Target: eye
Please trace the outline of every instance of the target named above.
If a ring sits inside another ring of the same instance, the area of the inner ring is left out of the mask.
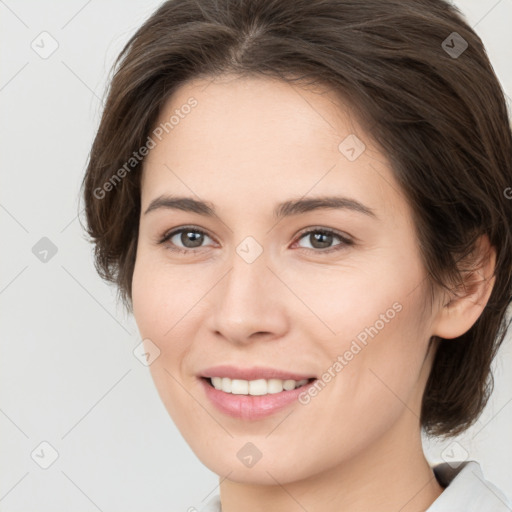
[[[199,228],[192,226],[188,226],[173,230],[164,234],[157,243],[162,244],[166,244],[166,247],[173,251],[185,254],[195,252],[196,250],[204,248],[203,243],[206,238],[213,240],[206,232]],[[334,251],[341,250],[353,244],[354,242],[342,234],[327,228],[313,228],[300,234],[299,241],[303,239],[310,240],[310,247],[298,246],[304,249],[318,253],[328,253]],[[332,245],[334,239],[338,238],[339,243]]]
[[[333,230],[325,228],[315,228],[301,233],[299,240],[305,239],[310,241],[310,247],[299,246],[315,252],[325,253],[344,249],[348,246],[353,245],[353,241],[346,236]],[[332,244],[333,239],[337,239],[341,241],[333,246]]]
[[[211,239],[204,231],[196,227],[191,226],[189,227],[183,227],[164,234],[158,243],[164,245],[167,241],[172,243],[167,247],[171,250],[182,253],[187,253],[192,252],[196,249],[201,249],[205,237]]]

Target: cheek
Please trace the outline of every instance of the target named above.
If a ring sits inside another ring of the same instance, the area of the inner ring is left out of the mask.
[[[341,369],[334,381],[327,400],[335,403],[336,410],[350,412],[350,417],[356,420],[348,429],[355,437],[362,423],[366,426],[366,433],[360,440],[364,443],[384,432],[403,415],[419,419],[422,393],[424,386],[426,373],[423,365],[429,337],[427,331],[426,324],[421,322],[420,313],[423,308],[423,292],[419,289],[412,293],[402,293],[398,290],[390,295],[374,293],[363,315],[358,317],[357,322],[347,321],[347,328],[352,334],[338,337],[339,343],[329,351],[331,361],[341,360]]]
[[[175,277],[178,272],[166,272],[159,266],[140,255],[136,262],[132,282],[132,292],[133,312],[141,337],[144,341],[146,351],[154,350],[154,344],[160,352],[158,356],[150,365],[149,369],[157,391],[170,416],[177,425],[181,425],[187,416],[186,396],[180,383],[182,379],[181,371],[182,361],[186,359],[190,344],[190,333],[184,333],[184,327],[187,323],[186,311],[191,308],[186,306],[188,302],[186,295],[188,288],[183,288],[183,282]]]
[[[185,313],[199,297],[198,281],[187,278],[187,272],[175,266],[171,267],[161,260],[154,257],[149,250],[142,249],[137,255],[132,282],[132,296],[134,316],[142,336],[151,338],[152,336],[161,341],[174,338],[176,333],[186,321]]]
[[[363,341],[370,336],[367,329],[373,332],[384,330],[400,316],[401,300],[412,290],[411,283],[418,279],[419,273],[416,267],[407,268],[389,261],[390,255],[382,254],[364,258],[358,254],[332,265],[316,265],[309,262],[293,262],[277,269],[277,273],[292,293],[286,292],[285,286],[281,286],[283,298],[293,309],[291,313],[296,321],[304,321],[306,326],[315,327],[317,336],[324,337],[330,333],[333,340],[330,344],[336,344],[335,338],[347,339],[358,337]]]
[[[333,410],[350,411],[358,418],[370,421],[372,417],[381,418],[383,422],[399,413],[407,401],[415,395],[428,340],[427,325],[422,318],[425,296],[424,286],[418,286],[423,277],[421,265],[417,261],[389,264],[390,258],[383,258],[385,265],[366,265],[364,269],[348,266],[332,269],[288,269],[284,279],[300,300],[295,303],[293,317],[299,331],[306,334],[300,337],[312,341],[308,349],[322,365],[319,369],[326,384],[312,400],[317,402],[332,401]]]
[[[163,272],[161,267],[152,262],[143,253],[137,256],[132,282],[132,292],[133,312],[141,338],[144,340],[146,350],[153,348],[150,344],[155,344],[159,351],[159,355],[151,364],[149,368],[157,389],[167,406],[167,400],[162,394],[166,391],[172,390],[176,382],[172,377],[178,375],[180,363],[185,356],[187,348],[187,337],[182,330],[187,321],[179,321],[185,315],[184,304],[188,302],[182,287],[172,276],[171,272]]]
[[[160,355],[149,367],[157,388],[169,409],[174,408],[173,401],[168,398],[180,396],[180,383],[185,375],[189,376],[190,370],[187,365],[189,361],[189,355],[195,346],[194,341],[208,302],[203,300],[218,278],[216,275],[204,275],[191,265],[176,266],[170,264],[153,251],[142,248],[137,257],[132,280],[132,291],[133,313],[142,339],[148,339],[158,347]]]

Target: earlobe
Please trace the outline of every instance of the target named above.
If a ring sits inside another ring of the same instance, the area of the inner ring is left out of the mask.
[[[476,243],[470,268],[462,271],[463,285],[454,290],[441,306],[435,321],[433,334],[442,338],[451,339],[461,336],[473,326],[483,311],[490,297],[495,281],[494,270],[495,272],[496,251],[489,241],[488,236],[485,234],[480,236]]]

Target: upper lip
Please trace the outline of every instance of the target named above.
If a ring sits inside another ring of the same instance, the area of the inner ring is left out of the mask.
[[[266,367],[255,367],[247,368],[237,367],[230,365],[220,365],[218,366],[210,367],[204,370],[200,373],[200,377],[204,377],[208,378],[215,377],[227,377],[231,379],[249,380],[266,379],[275,379],[300,381],[301,380],[315,378],[312,374],[302,374],[274,368]]]

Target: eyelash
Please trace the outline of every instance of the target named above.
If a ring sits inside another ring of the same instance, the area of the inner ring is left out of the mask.
[[[310,252],[324,254],[342,250],[345,248],[354,244],[354,242],[345,236],[338,232],[328,228],[313,228],[302,232],[298,235],[297,242],[301,240],[305,236],[314,233],[320,233],[326,235],[332,235],[338,238],[342,242],[327,249],[318,249],[301,247],[299,248]],[[167,232],[162,236],[158,242],[158,244],[164,244],[177,234],[184,232],[192,232],[207,236],[213,239],[208,233],[201,229],[194,226],[187,226]],[[199,251],[205,247],[200,247],[193,249],[187,249],[175,246],[176,247],[166,246],[170,250],[182,254],[188,254]]]

